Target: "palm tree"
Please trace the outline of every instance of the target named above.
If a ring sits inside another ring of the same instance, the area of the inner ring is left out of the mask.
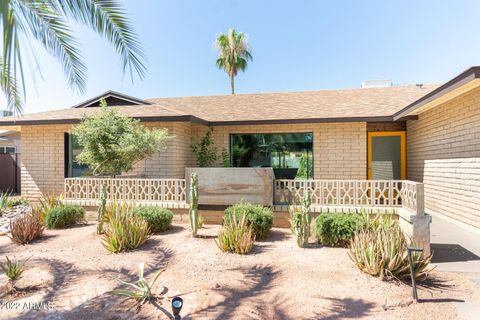
[[[3,33],[3,46],[0,55],[0,86],[7,99],[9,109],[18,114],[22,113],[25,88],[21,49],[33,39],[37,40],[43,47],[61,63],[66,77],[70,86],[79,92],[84,94],[86,87],[86,66],[81,57],[77,42],[68,21],[70,20],[87,26],[106,39],[113,45],[120,56],[124,72],[128,70],[133,80],[133,71],[142,79],[145,74],[145,57],[137,37],[133,31],[124,8],[115,0],[0,0],[0,23]]]
[[[216,39],[216,44],[219,54],[216,63],[217,67],[224,70],[229,75],[231,86],[231,93],[234,94],[234,79],[237,74],[238,70],[245,71],[247,67],[248,60],[252,61],[253,59],[248,43],[248,36],[242,32],[238,33],[233,28],[229,29],[227,34],[220,33]]]

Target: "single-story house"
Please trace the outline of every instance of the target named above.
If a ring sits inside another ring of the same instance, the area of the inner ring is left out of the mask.
[[[22,196],[33,198],[46,193],[61,193],[64,189],[64,178],[81,176],[87,169],[76,163],[75,157],[81,149],[67,132],[85,115],[99,111],[99,100],[105,99],[110,107],[116,107],[121,113],[139,119],[145,126],[167,128],[175,138],[170,141],[168,149],[137,165],[131,175],[150,178],[185,178],[185,168],[196,166],[190,144],[204,135],[212,126],[214,142],[219,153],[223,150],[229,154],[231,166],[274,167],[279,175],[318,179],[353,179],[412,180],[424,183],[425,210],[429,213],[445,215],[476,227],[480,226],[480,67],[473,67],[442,85],[394,86],[300,92],[164,98],[143,100],[112,91],[103,94],[70,108],[13,117],[0,117],[0,128],[7,129],[12,126],[20,128],[22,148],[21,166]]]

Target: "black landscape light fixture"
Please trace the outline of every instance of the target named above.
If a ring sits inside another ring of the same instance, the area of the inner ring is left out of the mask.
[[[422,253],[423,251],[423,249],[417,248],[413,248],[409,247],[407,248],[408,254],[408,259],[410,270],[412,286],[412,291],[413,297],[415,301],[418,301],[418,297],[417,293],[415,276],[414,271],[413,260],[412,255],[414,252],[418,252]]]
[[[180,312],[183,306],[183,299],[177,296],[173,298],[172,301],[171,306],[172,304],[172,310],[174,317],[175,320],[179,320],[181,319]]]

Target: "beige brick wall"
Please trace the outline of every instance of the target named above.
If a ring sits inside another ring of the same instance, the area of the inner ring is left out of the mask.
[[[214,138],[219,155],[223,148],[229,150],[229,133],[251,133],[314,132],[314,177],[320,179],[366,179],[366,123],[327,123],[323,124],[242,126],[223,126],[214,128]],[[64,133],[70,129],[72,125],[38,125],[38,126],[22,126],[22,195],[28,198],[35,198],[47,193],[63,193],[64,165]],[[139,162],[129,175],[156,178],[183,178],[185,173],[184,167],[195,166],[195,161],[191,151],[192,138],[197,140],[205,134],[207,127],[186,122],[154,122],[143,124],[148,127],[167,128],[174,138],[169,141],[166,150],[155,155],[149,159]]]
[[[480,228],[480,88],[472,91],[434,108],[419,115],[419,119],[407,122],[407,171],[409,180],[423,181],[425,185],[425,203],[427,212],[443,214]]]
[[[39,197],[43,194],[52,193],[58,194],[63,192],[64,164],[64,133],[70,129],[71,125],[41,125],[37,126],[22,126],[21,133],[22,154],[21,157],[21,190],[22,196],[29,198],[34,198]]]
[[[29,198],[37,198],[43,194],[52,193],[58,194],[63,192],[64,166],[64,133],[70,131],[71,125],[37,125],[33,126],[22,126],[21,140],[22,144],[21,169],[22,174],[21,181],[22,196]],[[168,142],[166,150],[155,155],[149,159],[138,163],[129,175],[133,175],[157,178],[184,178],[184,166],[191,166],[192,157],[190,149],[191,133],[191,125],[187,122],[157,122],[155,123],[145,123],[147,127],[167,128],[174,137]]]
[[[157,122],[153,123],[145,123],[144,125],[150,128],[156,127],[159,128],[167,128],[172,137],[168,142],[166,150],[157,154],[146,160],[139,162],[133,171],[129,174],[143,177],[158,178],[184,178],[185,172],[184,168],[193,165],[193,159],[191,151],[191,138],[192,134],[191,127],[192,125],[188,122]]]
[[[218,126],[214,127],[213,136],[219,155],[222,149],[229,150],[229,135],[237,133],[273,133],[296,132],[313,132],[314,154],[314,177],[317,179],[366,179],[367,157],[367,138],[366,123],[325,123],[309,124],[281,125],[236,126]],[[202,137],[206,128],[198,125],[193,131],[197,132],[196,137]]]

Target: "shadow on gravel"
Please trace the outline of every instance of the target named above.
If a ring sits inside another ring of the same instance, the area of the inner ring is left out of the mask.
[[[147,319],[150,317],[143,317],[139,315],[135,305],[132,301],[124,298],[113,296],[106,292],[72,308],[56,310],[54,309],[46,311],[30,310],[17,319],[108,319]],[[70,286],[74,283],[82,281],[82,276],[87,275],[98,274],[98,276],[112,275],[112,277],[120,277],[123,281],[130,282],[134,282],[138,280],[138,269],[132,270],[123,269],[119,270],[115,270],[106,268],[97,270],[90,270],[86,271],[76,268],[71,264],[49,259],[34,259],[35,263],[41,263],[48,266],[53,276],[53,282],[48,288],[44,301],[56,302],[60,299],[59,295],[64,291],[68,291]],[[149,281],[152,275],[161,268],[165,267],[172,256],[172,250],[168,248],[164,248],[160,246],[160,239],[151,239],[141,248],[144,250],[150,250],[156,253],[153,259],[146,261],[145,272],[145,278]],[[162,293],[156,293],[159,297],[154,304],[160,306],[164,299],[163,294],[168,292],[168,288],[163,287]],[[118,288],[125,288],[119,282]],[[122,259],[121,254],[118,259]]]
[[[275,314],[275,319],[288,319],[285,310],[288,304],[286,299],[282,299],[282,297],[272,295],[271,301],[266,301],[263,299],[254,299],[273,288],[272,281],[279,275],[279,271],[274,270],[273,266],[267,265],[256,265],[252,267],[245,267],[228,270],[240,272],[244,275],[242,285],[222,287],[214,290],[223,298],[221,301],[212,304],[207,307],[197,311],[193,314],[183,316],[182,319],[196,319],[204,317],[218,319],[235,319],[235,314],[241,303],[248,304],[250,310],[249,317],[254,318],[271,318],[267,315]],[[242,310],[246,307],[242,305]]]
[[[329,320],[352,319],[367,317],[371,314],[371,310],[377,306],[373,303],[362,299],[358,299],[348,298],[344,299],[332,298],[327,297],[323,299],[330,300],[330,304],[325,311],[316,314],[315,319]]]

